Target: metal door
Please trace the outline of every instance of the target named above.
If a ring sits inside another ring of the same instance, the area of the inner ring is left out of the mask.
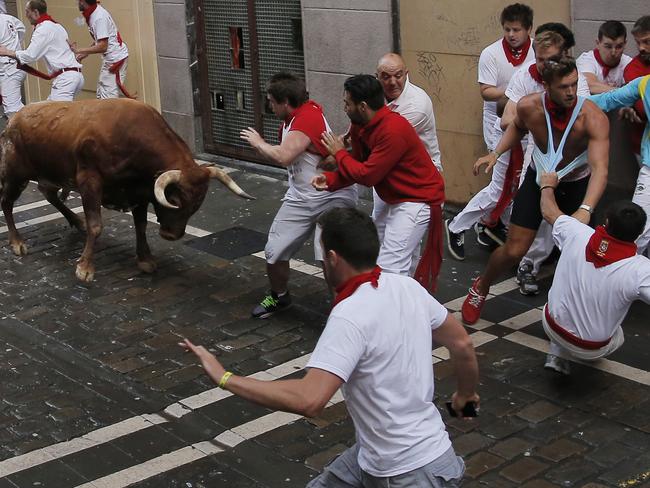
[[[269,143],[277,143],[279,120],[267,109],[265,85],[271,75],[280,71],[290,71],[304,78],[304,63],[300,0],[199,0],[197,4],[199,13],[196,17],[197,25],[197,49],[202,77],[200,85],[205,150],[217,154],[245,159],[260,161],[260,157],[238,138],[240,130],[246,127],[255,127]]]

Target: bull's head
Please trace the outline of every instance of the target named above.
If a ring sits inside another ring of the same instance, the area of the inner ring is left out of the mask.
[[[255,199],[240,188],[223,170],[213,166],[197,166],[189,170],[168,170],[157,177],[154,187],[154,193],[155,197],[154,206],[160,225],[160,236],[168,240],[178,240],[185,234],[185,228],[190,217],[198,210],[206,195],[210,178],[217,178],[234,193],[244,198]]]

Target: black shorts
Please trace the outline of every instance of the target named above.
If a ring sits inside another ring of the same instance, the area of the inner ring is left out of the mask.
[[[536,181],[536,170],[528,167],[524,180],[518,191],[513,203],[511,218],[511,223],[529,229],[534,230],[538,229],[543,219],[540,203],[541,191]],[[557,204],[561,211],[568,215],[572,215],[581,205],[585,196],[589,180],[589,176],[579,180],[568,182],[560,182],[555,191],[555,196]]]

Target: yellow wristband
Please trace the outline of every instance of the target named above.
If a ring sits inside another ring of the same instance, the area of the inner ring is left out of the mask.
[[[218,384],[218,387],[224,389],[227,382],[233,374],[232,372],[226,371],[221,378]]]

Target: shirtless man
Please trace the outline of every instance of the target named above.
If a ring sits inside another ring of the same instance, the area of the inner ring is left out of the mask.
[[[500,154],[508,150],[522,139],[526,132],[530,132],[535,143],[532,161],[514,201],[509,233],[505,245],[493,252],[484,273],[475,280],[462,307],[463,322],[473,324],[477,322],[491,285],[501,274],[519,262],[531,245],[542,220],[538,174],[556,171],[563,180],[556,188],[555,193],[559,209],[584,223],[587,223],[607,184],[609,140],[609,122],[604,113],[593,103],[577,96],[578,74],[574,59],[567,57],[547,60],[544,64],[543,77],[544,93],[528,95],[519,101],[514,122],[510,124],[493,153],[479,159],[475,164],[476,172],[484,165],[492,168]]]

